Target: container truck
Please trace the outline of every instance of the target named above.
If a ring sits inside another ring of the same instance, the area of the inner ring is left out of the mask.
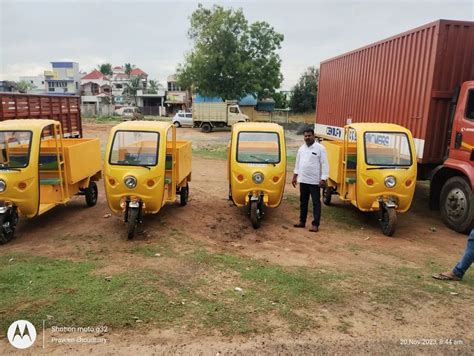
[[[458,232],[467,233],[473,228],[474,208],[474,171],[473,167],[474,157],[474,22],[446,20],[439,20],[322,62],[320,66],[320,73],[316,111],[315,133],[323,139],[342,139],[343,128],[347,123],[365,122],[394,123],[411,129],[415,142],[419,180],[430,180],[430,208],[439,210],[446,225]]]
[[[74,96],[35,95],[26,94],[0,93],[0,121],[16,119],[51,119],[61,122],[63,133],[63,137],[78,138],[82,137],[82,125],[80,107],[80,96]]]
[[[249,121],[247,115],[241,113],[240,109],[236,101],[226,101],[224,102],[212,102],[194,103],[192,111],[194,126],[200,128],[205,133],[211,132],[214,127],[229,127],[238,122],[245,122]]]

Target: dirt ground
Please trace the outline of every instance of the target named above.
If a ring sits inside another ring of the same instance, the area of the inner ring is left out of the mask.
[[[466,237],[449,230],[443,225],[437,212],[429,211],[427,206],[428,188],[426,184],[419,183],[412,209],[406,214],[400,215],[395,236],[390,239],[381,233],[374,216],[367,216],[337,201],[330,207],[323,207],[323,219],[319,233],[293,228],[298,219],[297,191],[289,183],[291,172],[287,173],[285,198],[280,208],[268,210],[259,230],[252,229],[246,214],[227,201],[226,160],[209,159],[194,155],[189,204],[185,207],[167,206],[156,216],[147,216],[138,237],[133,241],[126,241],[124,226],[119,216],[107,217],[109,213],[102,183],[99,187],[101,196],[96,207],[87,210],[81,198],[35,219],[20,221],[16,239],[1,248],[2,253],[24,253],[59,259],[81,260],[84,251],[100,253],[105,247],[107,262],[101,273],[112,274],[139,267],[182,269],[183,278],[194,272],[172,263],[125,252],[129,246],[140,247],[164,241],[160,230],[178,227],[185,237],[214,252],[239,256],[285,267],[304,266],[321,272],[334,271],[352,276],[340,283],[350,296],[341,303],[322,305],[306,312],[318,318],[318,327],[296,332],[287,329],[276,316],[268,315],[265,323],[274,324],[271,332],[257,332],[241,335],[224,335],[216,331],[208,333],[184,327],[164,329],[148,325],[125,329],[115,329],[106,334],[107,345],[47,344],[44,350],[38,342],[30,351],[34,353],[61,354],[69,353],[88,354],[252,354],[363,354],[470,354],[474,353],[473,312],[474,275],[470,270],[462,284],[431,282],[431,272],[450,269],[464,251]],[[206,134],[193,129],[178,129],[179,138],[193,140],[193,147],[224,146],[229,136],[228,130]],[[110,124],[86,124],[85,137],[99,137],[104,148]],[[391,293],[394,285],[400,287],[399,300],[389,302],[372,297]],[[302,137],[289,132],[287,138],[290,154],[301,144]],[[414,290],[420,285],[440,290],[420,296]],[[0,353],[13,351],[4,336],[0,341]],[[399,279],[405,269],[417,271],[413,279]],[[190,246],[184,242],[181,248],[185,250]],[[173,247],[180,252],[179,242]],[[67,239],[56,238],[66,235]]]

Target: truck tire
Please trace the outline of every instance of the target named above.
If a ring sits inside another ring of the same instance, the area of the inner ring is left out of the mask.
[[[202,132],[209,133],[212,131],[212,127],[210,123],[203,123],[201,127]]]
[[[452,229],[460,233],[468,233],[474,227],[473,223],[474,213],[474,197],[470,185],[466,179],[462,177],[456,176],[447,180],[441,189],[440,200],[440,209],[443,222]]]

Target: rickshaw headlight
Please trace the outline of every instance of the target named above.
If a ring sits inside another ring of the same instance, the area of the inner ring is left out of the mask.
[[[384,182],[386,187],[389,188],[393,188],[396,184],[396,178],[393,176],[389,176],[385,178]]]
[[[264,180],[264,175],[262,174],[263,173],[257,172],[253,174],[252,178],[254,183],[259,184],[261,184]]]
[[[137,179],[135,177],[131,176],[127,176],[124,178],[124,182],[127,188],[132,189],[134,189],[137,185]]]
[[[0,179],[0,192],[4,192],[6,188],[6,182],[4,180]]]

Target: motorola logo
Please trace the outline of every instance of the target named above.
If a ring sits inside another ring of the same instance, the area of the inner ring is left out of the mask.
[[[8,339],[12,346],[19,349],[24,349],[28,348],[33,345],[36,339],[37,334],[35,328],[33,324],[26,320],[19,320],[12,323],[9,328],[7,334]]]

